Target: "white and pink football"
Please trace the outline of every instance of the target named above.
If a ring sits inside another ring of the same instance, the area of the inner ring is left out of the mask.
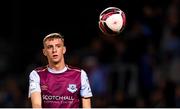
[[[120,9],[116,7],[109,7],[107,8],[100,13],[99,20],[99,27],[102,32],[106,35],[116,35],[122,32],[126,24],[126,17],[124,12]]]

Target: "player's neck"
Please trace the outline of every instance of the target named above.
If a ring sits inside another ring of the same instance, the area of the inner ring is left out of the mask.
[[[48,66],[49,67],[54,70],[60,70],[64,69],[65,65],[64,61],[63,63],[49,63]]]

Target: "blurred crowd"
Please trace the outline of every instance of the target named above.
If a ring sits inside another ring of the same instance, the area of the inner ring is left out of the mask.
[[[83,46],[77,49],[72,50],[68,50],[66,55],[67,63],[73,66],[81,67],[87,72],[93,93],[92,103],[92,107],[99,108],[97,107],[104,108],[137,107],[180,107],[180,38],[179,7],[180,5],[179,0],[169,0],[168,2],[162,5],[151,2],[145,2],[141,4],[140,13],[139,15],[129,18],[127,16],[127,25],[122,33],[115,37],[106,36],[99,32],[96,37],[92,38],[87,46]],[[32,61],[20,75],[1,73],[0,80],[0,107],[30,107],[28,96],[28,73],[34,68],[38,66],[45,65],[45,60],[40,50],[34,57]],[[5,55],[10,52],[12,48],[7,47],[0,53],[0,72],[11,72],[14,70],[6,70],[7,62],[14,60],[9,58]],[[7,46],[10,44],[0,43],[2,47]]]

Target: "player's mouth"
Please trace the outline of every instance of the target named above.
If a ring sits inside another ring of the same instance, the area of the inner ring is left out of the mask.
[[[53,58],[57,58],[59,56],[57,55],[53,55]]]

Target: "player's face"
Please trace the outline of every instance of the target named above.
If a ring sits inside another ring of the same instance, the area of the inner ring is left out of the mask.
[[[63,57],[64,57],[64,52],[65,54],[66,49],[64,45],[64,43],[61,39],[57,38],[54,38],[46,40],[45,44],[44,42],[44,47],[43,52],[46,57],[47,55],[48,62],[54,63],[58,63],[61,62]]]

